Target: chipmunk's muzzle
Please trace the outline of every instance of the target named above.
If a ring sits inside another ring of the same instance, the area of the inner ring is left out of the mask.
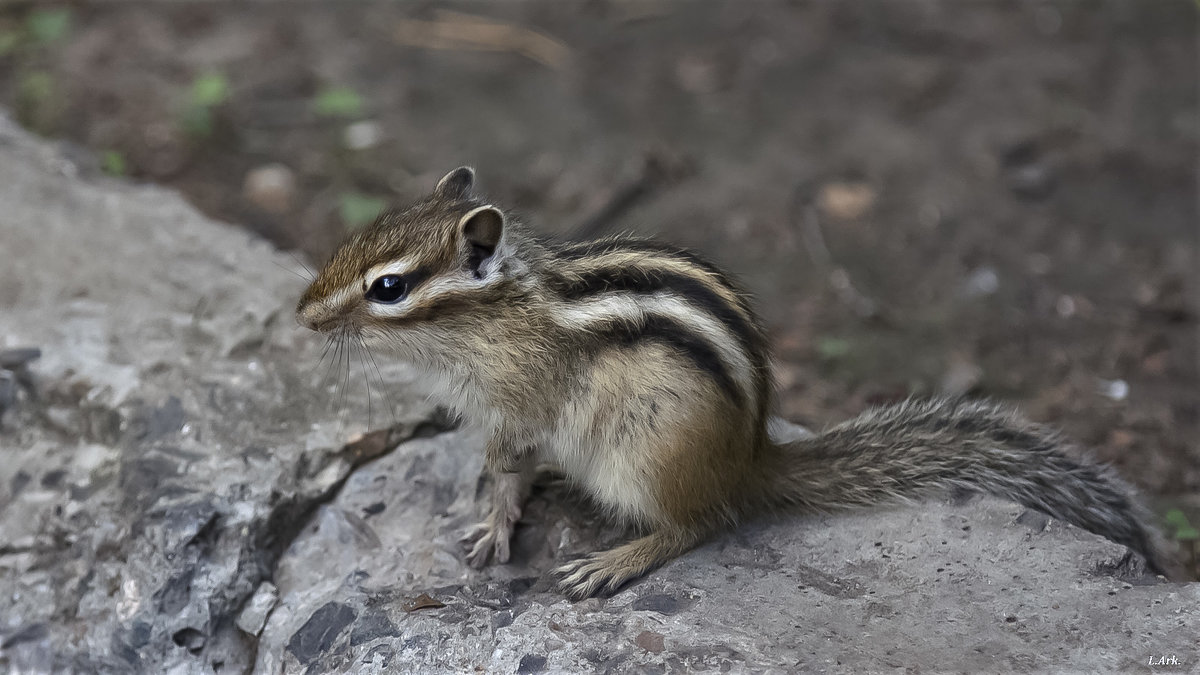
[[[322,302],[312,302],[310,303],[303,303],[297,308],[296,317],[299,324],[304,327],[317,332],[329,332],[337,328],[341,322],[340,317],[327,309]]]

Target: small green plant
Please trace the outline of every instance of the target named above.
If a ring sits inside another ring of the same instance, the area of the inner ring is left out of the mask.
[[[123,155],[118,151],[109,149],[103,152],[100,157],[101,161],[101,168],[104,173],[114,176],[124,176],[127,171],[126,161]]]
[[[221,104],[228,98],[229,86],[226,78],[221,72],[211,71],[199,75],[193,82],[191,92],[191,101],[192,105],[204,107],[211,107]]]
[[[216,71],[210,71],[198,75],[193,81],[186,104],[182,110],[180,122],[185,132],[194,137],[207,137],[212,134],[214,126],[213,109],[226,101],[229,96],[229,84],[224,74]]]
[[[18,79],[15,106],[18,118],[24,125],[40,133],[52,133],[61,108],[57,86],[53,75],[43,70],[29,70],[20,74]]]
[[[350,229],[357,229],[368,225],[375,220],[388,204],[384,199],[356,192],[344,192],[339,195],[339,215],[345,226]]]
[[[351,119],[361,117],[364,106],[363,98],[352,89],[344,87],[336,87],[322,90],[313,100],[312,105],[314,112],[322,117],[341,118],[347,118]]]
[[[1182,510],[1178,509],[1170,509],[1165,515],[1166,522],[1171,528],[1172,538],[1179,541],[1194,541],[1200,539],[1200,531],[1191,524]]]
[[[1186,560],[1185,567],[1193,580],[1200,580],[1200,530],[1191,524],[1185,513],[1181,509],[1173,508],[1167,511],[1164,516],[1170,538],[1177,542]]]
[[[18,96],[25,104],[37,106],[45,102],[53,93],[55,85],[53,76],[47,72],[39,70],[26,71],[20,78]]]
[[[0,58],[14,52],[20,44],[20,35],[17,31],[11,30],[0,30]]]
[[[32,11],[26,19],[26,31],[33,43],[46,45],[57,42],[65,37],[70,32],[71,18],[71,10],[64,8],[58,9],[40,9]]]
[[[59,129],[59,124],[66,109],[66,99],[60,82],[50,71],[32,68],[18,70],[13,107],[17,118],[21,124],[35,132],[44,135],[54,135]]]
[[[817,352],[819,357],[823,360],[836,360],[847,356],[851,350],[851,345],[849,341],[843,338],[831,337],[822,337],[817,344]]]

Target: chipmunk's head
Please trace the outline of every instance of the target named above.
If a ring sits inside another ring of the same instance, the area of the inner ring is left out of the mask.
[[[426,330],[439,324],[448,329],[490,298],[489,289],[503,284],[504,271],[499,261],[504,257],[506,216],[499,209],[476,199],[472,193],[475,172],[464,166],[443,176],[430,196],[407,209],[386,211],[370,226],[355,233],[343,242],[303,295],[297,307],[297,320],[309,329],[338,336],[351,335],[373,344],[384,342],[404,346],[406,333]]]

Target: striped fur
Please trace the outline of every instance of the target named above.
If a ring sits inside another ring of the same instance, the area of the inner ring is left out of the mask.
[[[473,172],[461,168],[445,176],[432,196],[406,210],[390,212],[343,244],[303,296],[296,313],[309,328],[357,338],[409,360],[422,369],[434,394],[491,432],[485,461],[497,477],[489,518],[466,537],[473,566],[508,558],[508,541],[537,462],[553,462],[614,516],[648,530],[646,537],[560,567],[561,588],[575,597],[611,590],[756,512],[780,508],[831,509],[922,497],[945,488],[971,487],[1009,498],[1118,541],[1143,555],[1153,571],[1167,571],[1170,558],[1131,489],[1095,465],[1071,459],[1052,434],[990,406],[937,401],[870,412],[813,438],[776,446],[767,439],[767,413],[771,406],[767,340],[746,293],[724,272],[695,254],[659,242],[621,237],[561,245],[540,240],[472,194]],[[367,290],[384,274],[400,277],[407,294],[393,302],[370,301]]]
[[[763,483],[769,487],[760,493],[763,508],[799,507],[808,510],[867,506],[926,498],[952,487],[985,492],[1026,506],[1127,546],[1144,557],[1151,572],[1170,576],[1174,572],[1167,546],[1151,525],[1150,513],[1141,505],[1135,491],[1105,467],[1069,456],[1067,443],[1055,432],[993,404],[949,399],[910,400],[890,407],[871,410],[820,435],[773,448],[761,465]]]

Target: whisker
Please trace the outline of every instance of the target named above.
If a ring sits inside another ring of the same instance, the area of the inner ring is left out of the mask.
[[[370,379],[364,354],[365,348],[361,334],[357,334],[357,347],[360,363],[362,365],[364,378],[368,399],[368,420],[367,429],[372,430],[372,396]]]
[[[387,386],[377,362],[376,361],[373,354],[366,346],[365,341],[363,343],[364,352],[372,366],[378,380],[382,400],[386,407],[389,411],[393,424],[398,423],[394,407],[387,400]]]
[[[295,270],[287,267],[277,261],[272,260],[273,264],[286,271],[294,275],[307,282],[311,282],[313,279],[310,277],[306,277]]]
[[[313,281],[316,279],[316,275],[311,268],[310,268],[297,256],[291,251],[286,252],[303,268],[308,275],[308,281]]]
[[[326,336],[326,341],[318,361],[313,366],[309,373],[310,377],[323,363],[329,351],[333,341],[331,336]]]
[[[344,426],[348,421],[345,414],[350,403],[351,386],[356,357],[363,374],[367,397],[367,430],[372,429],[375,423],[374,416],[376,388],[372,378],[377,380],[380,402],[386,408],[393,425],[399,421],[394,407],[388,401],[387,384],[377,360],[368,346],[364,332],[343,326],[329,332],[319,358],[312,368],[313,373],[324,364],[325,368],[317,387],[323,389],[328,385],[331,375],[336,385],[334,395],[339,413],[340,426]]]
[[[342,347],[341,342],[334,333],[329,336],[329,342],[334,348],[328,365],[319,385],[323,389],[332,374],[335,383],[337,380],[337,365],[340,361],[340,354]]]
[[[346,329],[342,329],[340,339],[346,346],[344,350],[344,371],[340,388],[341,407],[346,408],[348,404],[351,363],[350,350],[351,346],[348,333]]]
[[[341,380],[342,382],[341,370],[343,366],[343,352],[345,348],[344,342],[339,333],[335,355],[336,367],[334,372],[335,398],[340,408],[342,402],[340,401],[341,394]]]
[[[341,372],[344,367],[344,355],[347,349],[343,333],[339,328],[330,333],[335,342],[333,355],[330,364],[329,374],[332,374],[333,379],[331,387],[332,398],[338,418],[338,434],[340,435],[344,432],[345,418],[344,414],[345,402],[343,395],[344,389],[342,385],[343,377]]]

